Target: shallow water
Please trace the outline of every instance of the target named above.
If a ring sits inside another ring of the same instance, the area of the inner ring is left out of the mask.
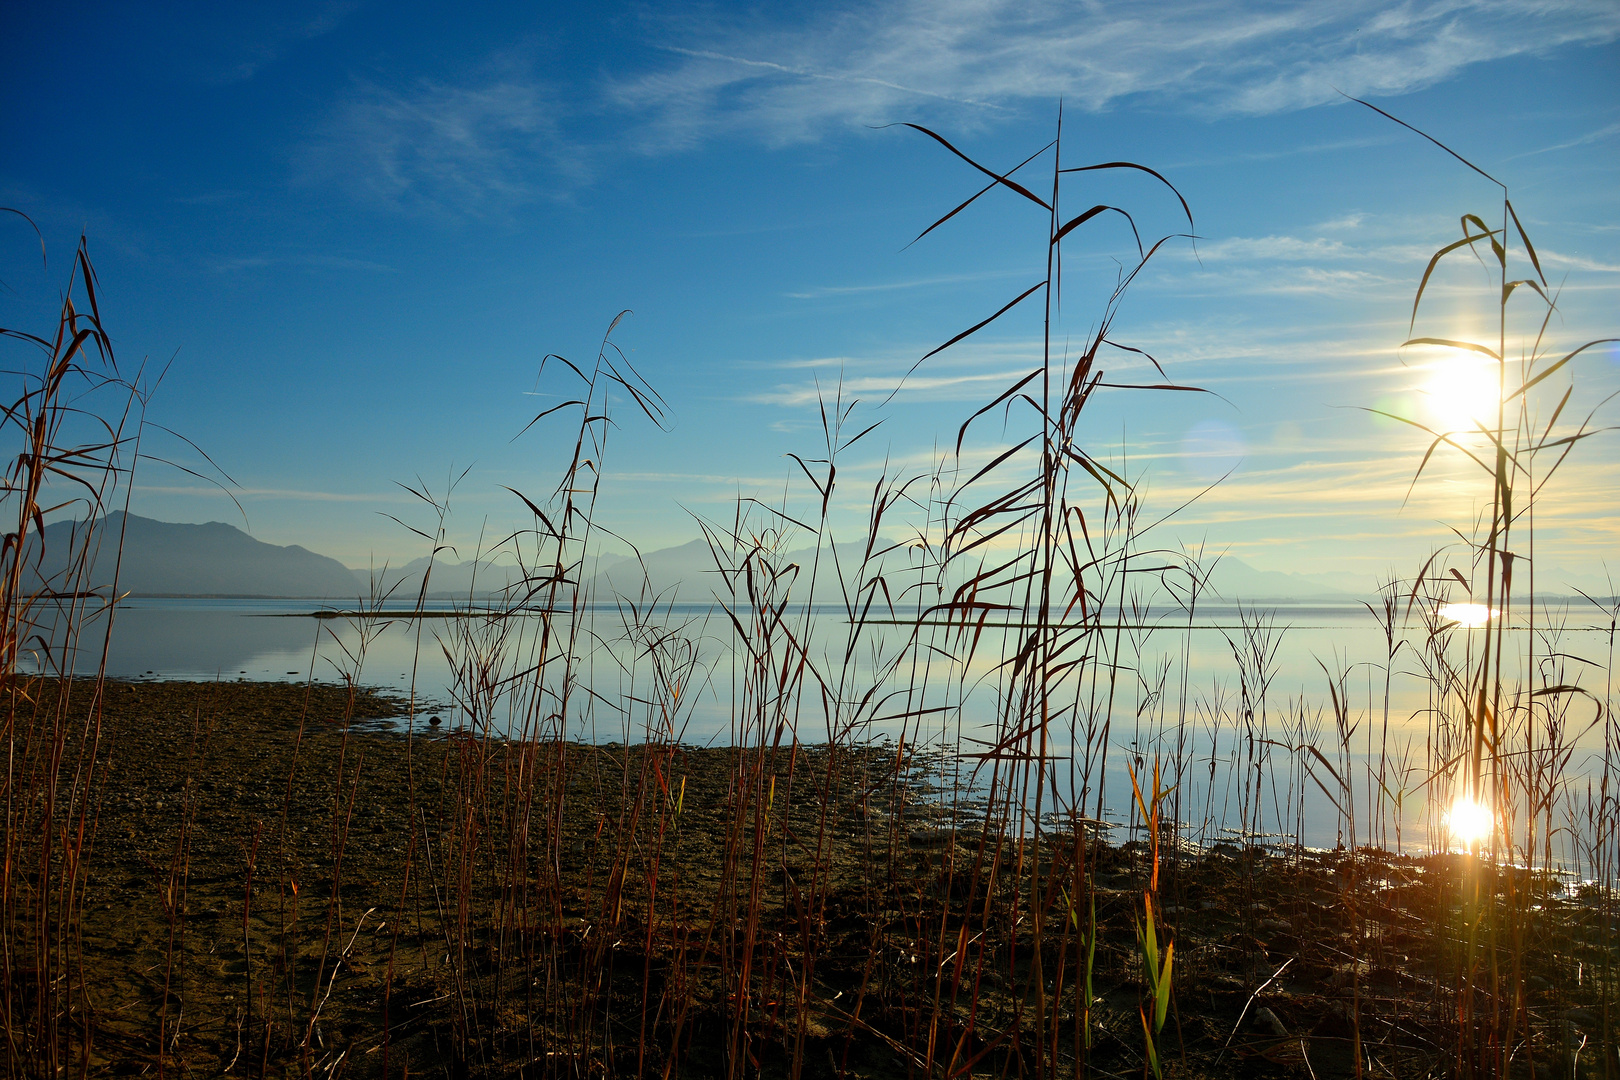
[[[1275,604],[1263,609],[1276,641],[1262,710],[1244,720],[1235,650],[1244,646],[1244,612],[1228,606],[1206,606],[1190,621],[1180,613],[1154,629],[1122,628],[1121,652],[1130,661],[1115,690],[1105,757],[1094,751],[1091,787],[1102,781],[1101,817],[1125,822],[1131,818],[1130,767],[1146,780],[1156,756],[1164,763],[1185,827],[1207,843],[1240,830],[1323,847],[1350,840],[1336,771],[1352,775],[1356,838],[1394,846],[1398,802],[1402,846],[1445,843],[1422,781],[1430,768],[1432,703],[1416,650],[1404,647],[1392,666],[1385,723],[1386,638],[1366,606],[1347,604]],[[105,669],[114,678],[357,682],[415,700],[415,723],[437,714],[452,728],[470,722],[516,736],[555,703],[536,708],[530,692],[538,618],[317,618],[318,601],[132,598],[116,607]],[[740,723],[732,705],[739,669],[726,616],[710,605],[672,605],[652,621],[682,647],[662,654],[666,664],[694,658],[673,712],[660,711],[648,642],[613,606],[597,607],[576,650],[589,696],[579,692],[568,709],[568,737],[601,742],[660,737],[697,745],[749,742],[775,735],[759,722]],[[897,716],[918,703],[873,712],[858,737],[900,739],[974,753],[995,729],[994,657],[988,651],[970,665],[965,689],[926,692],[923,705],[953,704],[921,721]],[[1571,665],[1599,700],[1605,695],[1608,636],[1580,608],[1571,608],[1557,647],[1588,662]],[[1572,713],[1565,721],[1571,752],[1562,767],[1565,795],[1573,799],[1601,768],[1602,731]],[[872,627],[852,666],[856,686],[903,640],[900,628]],[[840,608],[817,611],[810,652],[835,671],[841,651],[830,646],[848,627]],[[1054,793],[1071,800],[1085,756],[1060,733],[1047,749],[1057,760]],[[99,664],[104,615],[86,622],[73,667],[88,674]],[[805,742],[826,741],[826,724],[812,704],[785,716]],[[988,773],[979,761],[959,758],[958,780],[983,782]],[[1336,691],[1344,705],[1350,739],[1339,739],[1331,705]],[[471,680],[504,688],[470,699],[463,689]],[[1249,772],[1261,776],[1259,796],[1243,797]],[[429,613],[449,613],[451,604],[428,605]]]

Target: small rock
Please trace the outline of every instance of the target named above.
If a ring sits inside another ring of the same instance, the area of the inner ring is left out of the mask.
[[[1601,1027],[1601,1020],[1598,1015],[1586,1009],[1575,1008],[1567,1011],[1563,1016],[1564,1020],[1587,1032],[1594,1031]]]
[[[1255,1026],[1270,1035],[1280,1038],[1286,1038],[1289,1034],[1287,1028],[1273,1011],[1266,1007],[1262,1007],[1254,1011],[1252,1018]]]
[[[1338,989],[1351,986],[1358,976],[1364,975],[1369,967],[1364,963],[1343,963],[1334,965],[1327,977],[1327,983],[1330,988]]]

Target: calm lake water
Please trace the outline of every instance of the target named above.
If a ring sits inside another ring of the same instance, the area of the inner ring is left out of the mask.
[[[1396,657],[1389,681],[1387,738],[1384,720],[1386,643],[1383,629],[1364,605],[1348,604],[1276,604],[1260,609],[1274,645],[1263,719],[1244,724],[1234,646],[1244,646],[1243,612],[1228,606],[1205,606],[1190,624],[1179,613],[1154,629],[1121,632],[1130,663],[1116,684],[1106,759],[1094,759],[1093,776],[1104,782],[1103,817],[1125,819],[1130,805],[1129,765],[1148,771],[1154,756],[1184,765],[1177,794],[1182,820],[1210,840],[1239,827],[1329,846],[1344,838],[1344,819],[1328,798],[1333,776],[1306,748],[1314,745],[1339,769],[1359,775],[1357,839],[1366,839],[1366,822],[1400,806],[1405,846],[1438,842],[1438,813],[1420,782],[1431,759],[1432,687],[1413,648]],[[437,713],[451,728],[475,716],[490,719],[498,731],[517,731],[513,715],[530,711],[515,695],[468,701],[456,670],[480,666],[497,683],[522,671],[538,619],[316,618],[320,602],[299,600],[129,599],[116,609],[107,664],[109,676],[132,679],[356,682],[416,701],[416,724]],[[655,621],[687,647],[661,653],[666,669],[696,658],[681,678],[683,706],[674,717],[652,714],[652,650],[647,635],[629,632],[618,610],[598,607],[578,652],[589,657],[580,669],[595,705],[570,711],[569,737],[601,742],[645,739],[648,724],[665,725],[689,745],[758,741],[759,730],[737,726],[732,704],[738,669],[725,614],[708,605],[673,605]],[[929,703],[959,704],[905,737],[972,754],[992,732],[996,708],[994,659],[987,651],[962,681]],[[1586,662],[1565,665],[1600,700],[1606,695],[1608,637],[1593,608],[1569,606],[1557,641],[1542,641]],[[1576,800],[1584,780],[1600,773],[1604,731],[1573,705],[1565,726],[1571,752],[1561,769],[1566,797]],[[872,672],[903,632],[885,628],[854,656],[855,683]],[[839,609],[819,611],[812,652],[823,650],[848,627]],[[99,658],[100,622],[91,622],[74,667],[92,673]],[[899,737],[905,722],[890,718],[865,725],[863,738]],[[1347,748],[1338,740],[1332,704],[1336,691],[1354,730]],[[801,740],[825,741],[824,721],[798,713]],[[1244,797],[1245,773],[1259,761],[1265,773],[1260,797]],[[1377,757],[1385,754],[1384,796],[1377,795]],[[1061,758],[1076,749],[1059,741],[1050,751]],[[1392,830],[1378,838],[1393,847]],[[622,711],[607,703],[632,702]]]

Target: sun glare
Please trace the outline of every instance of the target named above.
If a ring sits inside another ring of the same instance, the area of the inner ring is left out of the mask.
[[[1494,364],[1481,358],[1463,355],[1451,355],[1440,359],[1430,366],[1430,374],[1424,388],[1429,411],[1442,429],[1450,431],[1473,431],[1477,421],[1490,426],[1496,422],[1499,388],[1498,373]]]
[[[1446,815],[1447,828],[1455,842],[1462,847],[1472,848],[1479,846],[1490,838],[1494,824],[1492,812],[1488,807],[1467,796],[1459,796]]]
[[[1441,619],[1451,621],[1470,628],[1483,626],[1500,614],[1499,610],[1476,603],[1449,603],[1438,606],[1437,613]]]

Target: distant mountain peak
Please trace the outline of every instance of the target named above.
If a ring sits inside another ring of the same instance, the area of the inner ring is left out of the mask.
[[[65,580],[70,537],[85,527],[83,521],[64,521],[47,526],[41,571],[45,586],[54,589],[110,588],[116,566],[118,591],[135,595],[286,597],[351,600],[358,595],[352,574],[339,562],[296,545],[280,546],[261,542],[229,523],[214,521],[200,524],[167,522],[114,510],[100,522],[101,544],[85,580]]]

